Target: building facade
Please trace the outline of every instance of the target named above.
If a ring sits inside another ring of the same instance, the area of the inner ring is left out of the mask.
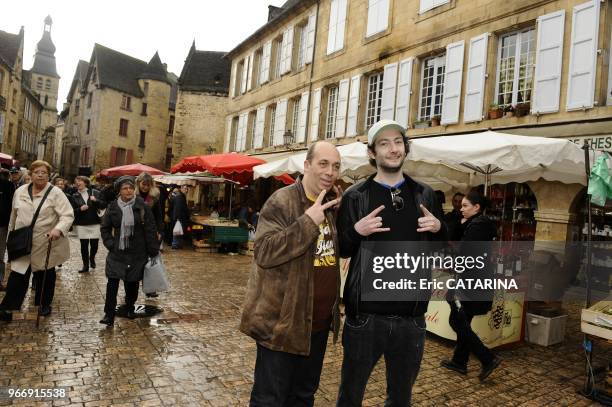
[[[169,75],[157,52],[148,63],[103,46],[96,44],[89,62],[79,61],[68,97],[68,114],[65,120],[63,135],[65,150],[62,159],[64,174],[71,176],[79,174],[94,174],[105,168],[138,162],[164,169],[166,164],[167,147],[170,143],[168,131],[175,103],[176,76]]]
[[[406,126],[410,137],[449,135],[474,132],[487,129],[518,134],[568,138],[577,141],[587,138],[603,145],[612,123],[612,83],[610,59],[612,4],[593,0],[519,0],[510,2],[499,0],[478,0],[466,2],[451,0],[290,0],[279,9],[272,9],[268,22],[228,54],[232,67],[224,149],[258,154],[306,147],[310,142],[326,139],[338,144],[365,140],[368,128],[382,118],[394,119]],[[540,181],[529,183],[538,200],[538,237],[545,240],[564,239],[575,216],[572,208],[583,187],[578,185],[553,185]]]
[[[22,27],[18,34],[11,34],[0,30],[0,152],[15,156],[16,149],[19,141],[17,129],[18,125],[21,99],[23,60],[24,31]]]
[[[26,70],[22,70],[21,97],[19,108],[19,116],[17,126],[18,143],[15,149],[14,157],[19,160],[21,166],[28,167],[31,163],[37,159],[45,159],[44,150],[44,145],[40,144],[42,131],[41,126],[41,120],[43,115],[44,109],[43,105],[39,102],[39,95],[30,89],[31,79],[31,72]]]
[[[227,114],[228,92],[230,76],[230,65],[228,60],[223,57],[225,52],[202,51],[196,50],[195,41],[190,49],[178,81],[178,94],[172,147],[170,152],[172,156],[172,164],[175,164],[184,157],[222,151],[225,123],[225,118]]]

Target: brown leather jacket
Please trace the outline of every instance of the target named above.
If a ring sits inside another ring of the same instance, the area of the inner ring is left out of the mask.
[[[241,331],[254,339],[261,345],[272,350],[301,355],[309,355],[313,310],[314,280],[314,257],[319,228],[305,212],[311,205],[305,194],[301,179],[294,184],[276,191],[267,201],[262,209],[258,223],[254,247],[254,263],[249,280],[240,326]],[[332,315],[332,329],[336,342],[339,328],[339,300],[340,272],[337,267],[337,281],[338,289]],[[331,228],[337,256],[339,250],[337,235],[335,212],[330,210],[325,216]]]

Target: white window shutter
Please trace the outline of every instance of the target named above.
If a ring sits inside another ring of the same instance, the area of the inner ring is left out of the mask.
[[[389,14],[389,0],[379,0],[378,4],[377,27],[377,32],[381,32],[386,30],[388,26]]]
[[[283,34],[281,42],[281,43],[277,45],[280,47],[280,62],[279,66],[281,75],[285,72],[286,54],[286,46],[288,39],[288,31],[284,31]]]
[[[270,68],[271,52],[271,48],[273,42],[269,41],[264,44],[262,52],[262,59],[260,67],[260,84],[266,83],[269,79]]]
[[[234,151],[238,151],[236,152],[242,151],[242,142],[243,130],[245,126],[244,119],[244,113],[239,116],[234,147]]]
[[[231,117],[227,119],[226,124],[226,132],[223,149],[224,152],[229,152],[230,148],[230,143],[232,131],[233,118]]]
[[[239,151],[245,151],[246,149],[246,143],[248,128],[248,116],[249,116],[248,112],[243,114],[243,124],[241,140],[241,150]]]
[[[249,55],[248,60],[248,65],[247,86],[247,91],[251,90],[252,89],[253,75],[254,67],[255,53],[254,51]]]
[[[405,128],[408,128],[409,118],[409,113],[411,94],[411,85],[412,73],[414,58],[409,58],[401,61],[399,64],[399,69],[398,86],[396,99],[395,116],[395,120]]]
[[[396,90],[397,81],[398,63],[385,64],[383,78],[383,86],[381,108],[381,119],[385,119],[394,120]]]
[[[366,37],[369,37],[377,32],[378,12],[378,0],[368,0],[368,11],[367,20]]]
[[[464,40],[448,45],[446,51],[446,68],[441,123],[442,125],[458,123],[459,119],[460,101],[462,81],[464,50]]]
[[[282,67],[281,71],[283,74],[291,71],[292,67],[293,45],[294,27],[292,26],[286,31],[283,37],[283,56]],[[286,38],[284,37],[286,33]]]
[[[257,109],[256,119],[256,123],[253,147],[255,148],[259,148],[263,147],[263,140],[265,125],[265,117],[266,107],[262,106]]]
[[[307,27],[307,31],[306,33],[307,37],[306,44],[306,58],[305,60],[306,64],[312,63],[314,50],[315,33],[316,17],[313,12],[309,17]]]
[[[246,91],[246,87],[248,72],[248,58],[245,58],[243,61],[242,75],[241,80],[241,84],[240,91],[243,95]]]
[[[232,69],[230,85],[230,93],[231,97],[235,97],[236,95],[235,88],[237,69],[237,63],[233,63],[232,65]]]
[[[339,0],[338,11],[338,18],[336,32],[335,47],[335,51],[341,50],[344,46],[344,38],[346,22],[347,14],[347,0]]]
[[[536,60],[531,109],[532,113],[550,113],[559,111],[559,106],[561,78],[563,45],[565,10],[562,10],[538,17],[537,37]]]
[[[316,141],[318,138],[319,128],[320,112],[321,92],[321,88],[319,88],[314,90],[313,94],[312,107],[311,118],[310,141]]]
[[[344,137],[346,133],[346,125],[347,111],[349,91],[350,79],[344,79],[339,82],[338,99],[336,122],[335,137],[337,138]]]
[[[281,145],[284,143],[283,136],[285,132],[287,107],[287,99],[282,99],[277,103],[276,112],[275,122],[274,137],[274,146]]]
[[[595,94],[595,83],[598,41],[600,6],[600,0],[593,0],[574,7],[573,12],[570,54],[570,59],[566,110],[574,110],[593,107]]]
[[[327,55],[332,54],[335,50],[336,37],[338,17],[338,12],[339,4],[340,0],[331,0],[330,5],[330,11],[328,31],[327,51]]]
[[[481,121],[484,117],[484,96],[488,46],[489,33],[486,33],[470,39],[470,45],[467,69],[467,77],[464,107],[464,123]]]
[[[420,13],[423,13],[433,8],[434,6],[434,0],[420,0]]]
[[[301,96],[299,108],[300,108],[299,112],[298,121],[298,129],[296,137],[296,142],[300,143],[305,141],[306,135],[306,126],[308,110],[309,92],[304,92]]]
[[[348,108],[347,119],[347,128],[346,135],[349,137],[357,135],[357,120],[359,104],[360,89],[361,75],[358,75],[351,78],[350,87]]]

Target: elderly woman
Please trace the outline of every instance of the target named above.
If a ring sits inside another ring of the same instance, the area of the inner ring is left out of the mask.
[[[128,318],[135,318],[134,306],[138,296],[139,284],[143,277],[144,267],[149,257],[157,256],[159,249],[159,243],[153,214],[142,198],[135,195],[135,179],[130,176],[122,176],[115,182],[115,186],[119,193],[119,197],[110,203],[102,220],[101,233],[104,245],[108,250],[106,265],[107,284],[105,305],[104,310],[105,314],[100,323],[110,326],[114,324],[119,281],[123,280],[126,297],[127,313]]]
[[[75,214],[75,229],[80,241],[81,251],[83,266],[79,273],[84,273],[89,272],[89,268],[96,268],[95,257],[98,250],[98,244],[100,236],[100,218],[98,211],[106,208],[106,204],[100,192],[94,189],[90,188],[90,181],[88,177],[82,176],[78,176],[74,179],[78,190],[72,194],[71,199]]]
[[[14,194],[8,232],[21,228],[30,226],[37,210],[40,209],[32,233],[32,248],[29,254],[22,256],[11,261],[11,272],[7,285],[7,292],[0,305],[0,320],[8,321],[12,320],[12,314],[8,311],[20,309],[27,291],[30,275],[33,270],[36,284],[35,299],[35,305],[40,305],[39,314],[45,317],[51,313],[51,305],[54,295],[56,276],[55,267],[68,259],[70,251],[67,235],[74,219],[72,207],[63,192],[49,183],[49,176],[52,168],[46,161],[36,160],[30,167],[32,182],[19,187]],[[48,269],[43,283],[46,255],[49,242],[51,242],[51,249],[47,265]]]

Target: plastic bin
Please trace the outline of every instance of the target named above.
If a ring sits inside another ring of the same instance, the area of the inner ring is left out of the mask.
[[[526,316],[526,333],[525,337],[526,341],[532,343],[543,346],[548,346],[563,342],[564,338],[567,319],[567,315],[562,315],[554,317],[547,317],[535,314],[527,313]]]

